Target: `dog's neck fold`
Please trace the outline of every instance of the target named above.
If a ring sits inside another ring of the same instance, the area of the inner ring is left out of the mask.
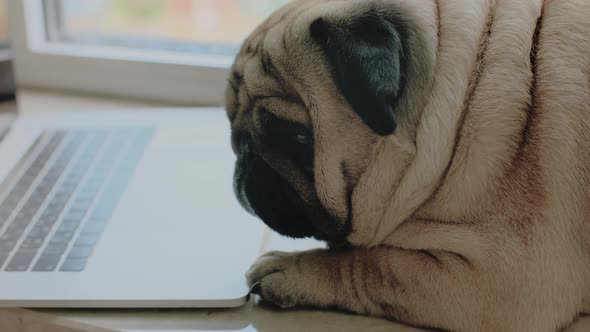
[[[434,74],[432,83],[420,79],[429,79],[428,75],[411,80],[415,84],[408,86],[407,107],[424,106],[416,131],[415,142],[399,133],[394,136],[384,138],[380,145],[380,151],[356,186],[352,202],[352,232],[348,238],[353,245],[374,246],[383,243],[393,232],[431,197],[444,177],[453,156],[457,133],[460,129],[465,107],[465,96],[470,87],[470,79],[476,69],[482,36],[487,29],[488,18],[493,7],[490,1],[469,1],[455,0],[435,2],[430,12],[425,11],[422,4],[417,4],[415,10],[422,13],[424,21],[417,24],[430,28],[423,30],[426,50],[434,50],[434,61],[429,64]],[[424,56],[420,61],[432,60]],[[367,204],[368,196],[372,200]],[[420,97],[427,98],[420,102]],[[466,26],[473,27],[465,30]]]

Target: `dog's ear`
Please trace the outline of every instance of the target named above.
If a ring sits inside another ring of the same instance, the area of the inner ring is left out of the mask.
[[[310,25],[312,39],[320,45],[331,67],[333,78],[341,92],[364,123],[375,132],[383,136],[392,134],[396,128],[395,104],[402,91],[403,79],[403,52],[402,37],[398,28],[381,13],[374,11],[369,11],[350,19],[336,22],[331,22],[323,18],[318,18]]]

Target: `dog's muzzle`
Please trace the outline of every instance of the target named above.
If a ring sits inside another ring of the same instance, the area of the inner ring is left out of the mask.
[[[303,202],[292,187],[261,158],[255,155],[242,153],[237,161],[234,179],[234,189],[237,197],[241,204],[246,210],[262,219],[271,228],[283,235],[295,238],[302,238],[315,236],[316,232],[311,222],[305,212],[305,207]]]

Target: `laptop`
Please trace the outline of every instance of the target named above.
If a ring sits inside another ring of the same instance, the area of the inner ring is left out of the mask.
[[[98,112],[21,113],[4,134],[0,146],[0,298],[0,307],[63,308],[221,308],[241,306],[247,302],[249,292],[244,275],[257,256],[271,249],[291,250],[320,246],[316,241],[296,241],[280,238],[271,232],[256,218],[247,214],[239,205],[233,194],[232,177],[235,159],[230,147],[229,125],[222,109],[201,109],[192,111]]]

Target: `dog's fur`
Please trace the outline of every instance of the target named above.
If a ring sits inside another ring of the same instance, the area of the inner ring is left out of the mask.
[[[295,253],[271,253],[259,259],[248,273],[248,280],[263,298],[282,307],[312,306],[385,317],[413,325],[456,331],[556,331],[571,323],[578,314],[590,311],[590,0],[295,0],[274,14],[247,39],[234,65],[228,96],[228,113],[232,123],[234,148],[239,157],[236,172],[236,190],[244,205],[281,233],[297,237],[312,236],[328,241],[332,249]]]

